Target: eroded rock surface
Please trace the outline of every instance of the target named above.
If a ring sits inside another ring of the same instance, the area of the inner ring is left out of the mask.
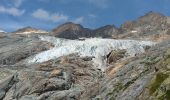
[[[13,66],[13,69],[9,68],[8,70],[12,71],[11,72],[15,71],[15,77],[17,81],[12,84],[11,81],[13,82],[13,78],[14,76],[10,75],[2,76],[3,78],[7,78],[7,83],[6,80],[2,82],[6,85],[2,87],[1,99],[2,97],[3,99],[4,100],[11,100],[16,99],[23,100],[27,99],[28,100],[62,100],[64,99],[69,100],[73,99],[74,100],[79,100],[83,94],[89,93],[90,89],[89,87],[92,87],[98,85],[100,80],[103,76],[101,72],[93,67],[92,66],[91,58],[85,57],[87,58],[80,58],[79,56],[71,55],[69,56],[61,57],[61,58],[54,60],[53,60],[39,64],[31,65],[32,66],[23,67],[22,66],[20,70],[17,70],[17,66]],[[90,97],[96,93],[88,95]],[[4,89],[4,87],[8,89],[8,90]],[[3,68],[0,69],[3,70]],[[8,73],[7,71],[6,74]]]
[[[9,37],[1,38],[0,41],[0,65],[11,65],[15,64],[24,59],[35,54],[39,53],[39,52],[47,50],[53,47],[54,47],[54,45],[50,43],[43,41],[40,40],[36,37],[32,37],[28,38],[16,36],[7,36]]]

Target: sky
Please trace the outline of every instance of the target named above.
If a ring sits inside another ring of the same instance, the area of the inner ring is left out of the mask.
[[[29,26],[46,30],[50,30],[66,22],[72,22],[83,25],[85,27],[94,29],[105,25],[114,25],[118,27],[126,21],[129,20],[134,20],[141,16],[150,11],[158,12],[163,14],[167,16],[170,16],[170,0],[0,0],[0,29],[2,29],[9,32],[14,31],[21,28]]]

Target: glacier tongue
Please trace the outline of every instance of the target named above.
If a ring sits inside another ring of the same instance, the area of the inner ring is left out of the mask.
[[[93,38],[85,39],[84,41],[78,40],[70,40],[58,38],[47,36],[39,36],[39,37],[42,41],[46,41],[54,44],[55,46],[54,48],[47,51],[42,52],[34,56],[33,59],[28,59],[28,62],[29,64],[34,63],[39,63],[47,61],[53,59],[63,56],[75,53],[77,53],[81,56],[83,57],[88,56],[92,56],[94,57],[93,61],[95,66],[104,71],[106,66],[106,55],[110,53],[112,50],[116,50],[125,49],[129,55],[130,56],[135,56],[135,54],[145,53],[144,52],[144,46],[151,46],[155,44],[154,42],[146,41],[128,40],[119,40],[109,39]]]

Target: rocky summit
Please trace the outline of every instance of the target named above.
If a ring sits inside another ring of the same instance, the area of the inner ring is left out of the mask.
[[[170,18],[159,13],[150,12],[145,15],[136,19],[136,20],[126,22],[118,28],[113,25],[107,25],[97,29],[84,28],[82,25],[69,22],[59,26],[50,31],[46,31],[39,29],[28,27],[9,33],[0,30],[0,100],[170,100],[170,25]]]

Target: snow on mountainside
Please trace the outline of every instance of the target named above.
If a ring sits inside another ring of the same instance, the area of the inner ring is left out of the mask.
[[[7,33],[5,31],[1,30],[0,29],[0,33]]]
[[[28,27],[20,29],[13,33],[20,35],[27,35],[36,33],[37,34],[48,33],[48,32],[43,30],[30,27]]]
[[[34,33],[48,33],[45,31],[41,30],[33,31],[35,30],[31,31],[27,31],[19,33],[15,33],[17,34],[21,34],[26,35]]]
[[[135,54],[139,54],[144,52],[144,47],[146,46],[150,46],[154,44],[156,43],[154,43],[149,41],[145,41],[127,40],[121,40],[107,39],[93,38],[87,39],[83,41],[77,40],[71,40],[63,39],[47,36],[39,36],[40,39],[44,41],[47,41],[54,44],[56,47],[47,51],[39,53],[32,58],[27,60],[29,64],[34,63],[39,63],[47,61],[53,59],[63,56],[75,53],[77,53],[82,57],[88,56],[90,57],[94,57],[93,61],[95,66],[104,71],[105,70],[104,66],[106,66],[106,56],[113,50],[117,50],[124,49],[126,50],[128,55],[133,56],[135,56]]]

